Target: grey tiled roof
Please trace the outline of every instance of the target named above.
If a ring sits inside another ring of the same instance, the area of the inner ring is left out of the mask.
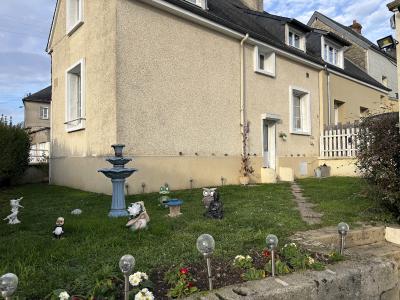
[[[50,103],[51,101],[52,91],[52,87],[50,86],[47,87],[35,93],[25,97],[21,100],[26,101],[33,102],[37,102]]]

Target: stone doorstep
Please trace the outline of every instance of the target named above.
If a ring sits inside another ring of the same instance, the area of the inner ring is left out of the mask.
[[[307,271],[300,273],[295,273],[275,279],[270,277],[260,280],[247,282],[233,286],[226,287],[216,290],[193,295],[186,299],[195,300],[236,300],[240,299],[269,300],[315,299],[322,300],[338,299],[353,300],[358,299],[362,300],[367,299],[382,299],[381,296],[385,295],[384,299],[391,300],[399,299],[398,274],[398,268],[397,264],[383,258],[365,258],[357,261],[350,260],[338,263],[329,267],[329,269],[324,271]]]

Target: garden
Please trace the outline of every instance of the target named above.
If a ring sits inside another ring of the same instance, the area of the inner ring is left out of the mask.
[[[4,188],[0,190],[0,215],[6,217],[9,213],[9,200],[23,197],[19,217],[21,224],[9,225],[4,220],[0,225],[0,275],[9,272],[19,275],[19,285],[15,295],[22,299],[77,299],[122,299],[124,288],[123,276],[117,263],[123,254],[133,254],[136,262],[130,281],[130,299],[162,299],[183,297],[195,292],[208,290],[207,265],[205,259],[196,248],[196,241],[199,236],[206,233],[212,235],[215,241],[215,249],[211,259],[214,288],[250,280],[259,279],[271,275],[271,252],[267,249],[265,239],[268,234],[275,234],[279,239],[276,255],[276,271],[278,275],[309,269],[322,270],[325,266],[342,258],[335,252],[327,256],[307,252],[290,243],[288,239],[293,233],[346,221],[352,227],[363,221],[394,222],[392,215],[376,201],[368,196],[366,181],[358,178],[329,178],[325,179],[305,179],[298,182],[317,210],[324,213],[322,224],[310,226],[303,222],[297,210],[289,184],[282,183],[270,185],[238,186],[224,186],[219,188],[220,198],[224,205],[224,216],[222,220],[204,218],[203,194],[201,189],[174,191],[169,196],[184,200],[179,218],[168,218],[168,209],[160,204],[158,193],[127,196],[126,204],[143,201],[150,219],[147,229],[134,232],[125,227],[128,218],[109,219],[107,215],[110,205],[111,196],[85,192],[64,187],[40,184]],[[53,234],[56,219],[61,216],[65,218],[63,239],[54,239]],[[82,209],[81,215],[71,215],[74,209]]]

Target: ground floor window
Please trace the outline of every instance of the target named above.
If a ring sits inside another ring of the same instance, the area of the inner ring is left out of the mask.
[[[291,87],[290,90],[290,111],[291,133],[298,134],[311,134],[311,126],[310,103],[310,93],[307,91],[299,88],[295,88]]]

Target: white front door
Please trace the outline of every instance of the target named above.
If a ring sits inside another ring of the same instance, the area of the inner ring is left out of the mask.
[[[263,166],[264,168],[268,168],[275,169],[276,167],[276,122],[272,120],[264,119],[263,122]]]

